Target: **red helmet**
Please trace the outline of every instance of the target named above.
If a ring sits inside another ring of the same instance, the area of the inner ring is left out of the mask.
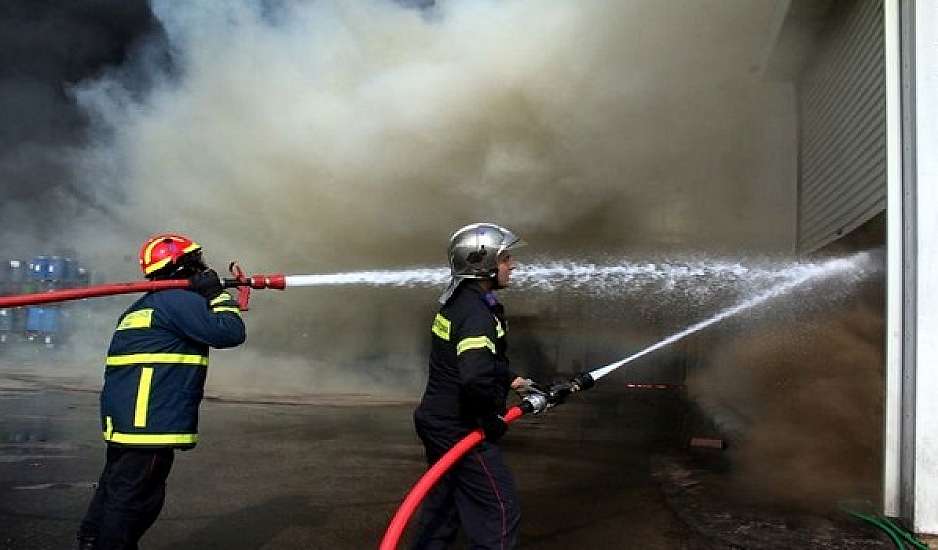
[[[166,233],[152,236],[143,243],[139,253],[139,263],[145,276],[150,276],[155,272],[169,265],[179,262],[181,258],[187,254],[201,250],[201,245],[181,234]]]

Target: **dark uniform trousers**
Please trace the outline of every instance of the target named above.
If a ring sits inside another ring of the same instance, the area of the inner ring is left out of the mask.
[[[497,445],[483,441],[463,458],[430,492],[423,503],[418,521],[418,536],[413,545],[414,550],[435,550],[449,548],[456,540],[461,525],[470,543],[469,548],[483,550],[510,550],[518,544],[521,509],[514,480],[503,460],[501,451]],[[418,428],[418,433],[426,448],[428,461],[431,465],[454,444],[443,445]]]
[[[106,463],[93,498],[79,531],[79,537],[87,547],[97,550],[136,550],[138,541],[157,518],[163,506],[165,495],[165,483],[174,460],[174,448],[132,448],[109,445],[106,454]],[[94,544],[88,544],[93,538]]]

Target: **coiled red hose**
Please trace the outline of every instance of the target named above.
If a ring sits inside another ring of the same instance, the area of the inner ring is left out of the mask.
[[[484,440],[484,433],[480,428],[472,432],[461,440],[448,451],[420,478],[407,495],[391,520],[379,547],[380,550],[395,550],[404,531],[411,517],[429,492],[439,480],[444,475],[470,450]],[[525,411],[521,407],[515,406],[508,410],[504,417],[504,421],[509,424],[524,415]]]

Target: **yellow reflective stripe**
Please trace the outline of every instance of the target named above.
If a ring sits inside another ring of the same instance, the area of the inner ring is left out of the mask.
[[[124,316],[116,329],[118,331],[132,329],[150,328],[152,321],[152,317],[154,310],[152,309],[144,309],[131,312]]]
[[[487,348],[494,354],[496,351],[494,343],[486,336],[481,336],[477,337],[472,337],[466,338],[460,341],[457,346],[457,355],[459,355],[466,351],[473,349]]]
[[[134,421],[134,427],[145,427],[147,418],[149,396],[153,372],[153,367],[142,368],[137,394]]]
[[[228,301],[233,301],[233,298],[227,293],[223,293],[218,296],[210,301],[208,305],[213,306]]]
[[[178,354],[166,353],[142,353],[136,354],[108,356],[106,362],[106,366],[121,366],[158,363],[173,364],[202,365],[208,366],[208,357],[199,355]]]
[[[432,327],[432,332],[442,339],[448,341],[450,338],[450,334],[451,322],[442,315],[438,313],[434,319]]]
[[[193,242],[190,246],[186,247],[183,252],[188,253],[198,249],[202,247],[198,244],[199,243]]]
[[[240,315],[241,311],[238,307],[216,307],[212,309],[213,313],[230,312],[236,313]]]
[[[155,247],[163,241],[163,239],[155,239],[149,243],[145,249],[144,253],[145,263],[149,264],[152,259],[152,252]]]
[[[111,442],[132,445],[171,445],[175,444],[188,445],[195,445],[198,441],[198,434],[148,434],[144,433],[136,434],[129,434],[117,432],[112,432],[109,437],[105,432],[105,440]]]
[[[501,323],[497,317],[495,318],[496,324],[496,338],[500,338],[504,337],[505,333],[505,331],[503,328]]]
[[[160,261],[150,265],[146,270],[147,275],[156,271],[161,268],[166,266],[170,262],[172,258],[165,258]]]
[[[113,424],[112,419],[109,415],[105,417],[106,428],[104,434],[104,439],[109,440],[113,432]]]

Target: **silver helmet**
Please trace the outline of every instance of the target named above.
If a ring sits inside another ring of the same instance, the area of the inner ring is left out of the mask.
[[[445,304],[462,281],[466,279],[487,279],[496,275],[498,267],[498,258],[503,252],[524,245],[523,241],[507,228],[491,223],[475,223],[460,228],[450,238],[448,249],[448,259],[451,270],[451,281],[440,298],[440,303]]]

